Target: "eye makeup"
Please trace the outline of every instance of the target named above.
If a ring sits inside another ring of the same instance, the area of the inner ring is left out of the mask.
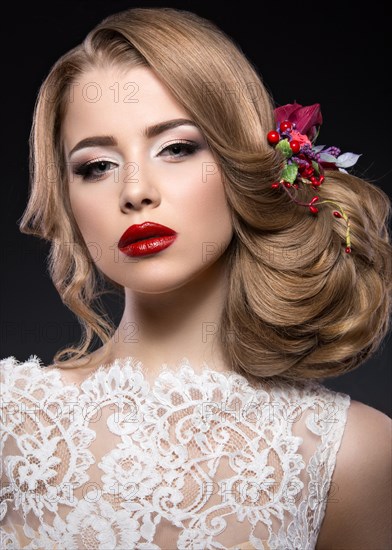
[[[114,171],[119,167],[118,163],[112,161],[104,157],[96,157],[86,162],[72,163],[72,174],[80,177],[85,181],[96,181],[101,179],[110,172]],[[193,155],[203,147],[200,144],[194,141],[182,139],[176,139],[164,143],[158,150],[154,157],[161,157],[170,162],[180,162]]]
[[[180,158],[184,156],[191,155],[198,151],[201,147],[199,143],[192,141],[183,139],[177,140],[179,139],[166,142],[158,149],[156,156],[169,156],[176,158]],[[162,155],[167,151],[171,150],[174,155]],[[181,155],[177,155],[176,151],[185,151],[185,154]]]
[[[82,177],[83,180],[96,180],[100,179],[110,171],[114,170],[119,166],[115,163],[109,160],[101,158],[97,158],[81,164],[76,164],[72,171],[74,175]],[[112,165],[115,168],[107,168]]]

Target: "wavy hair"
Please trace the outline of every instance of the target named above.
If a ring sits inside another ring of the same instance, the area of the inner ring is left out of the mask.
[[[89,33],[83,42],[60,58],[51,69],[38,94],[30,140],[31,189],[28,204],[20,222],[20,232],[50,240],[49,273],[62,301],[76,316],[83,329],[80,345],[59,350],[53,359],[56,366],[75,367],[75,360],[86,357],[95,334],[105,344],[112,338],[115,328],[105,312],[100,297],[111,290],[123,296],[123,288],[103,275],[96,267],[74,219],[70,205],[61,129],[72,85],[84,71],[114,65],[126,69],[139,65],[151,68],[200,127],[221,169],[225,191],[232,214],[234,235],[227,251],[229,286],[218,334],[230,368],[254,380],[277,378],[288,380],[333,377],[354,369],[376,351],[389,329],[391,306],[391,239],[387,228],[392,208],[389,198],[380,188],[355,176],[327,170],[325,181],[318,193],[320,198],[339,202],[350,217],[353,253],[349,255],[344,252],[345,226],[323,207],[316,218],[288,199],[287,195],[271,189],[271,182],[279,180],[283,157],[266,140],[266,133],[275,127],[273,101],[259,74],[235,42],[211,22],[191,12],[169,8],[134,8],[107,17]]]

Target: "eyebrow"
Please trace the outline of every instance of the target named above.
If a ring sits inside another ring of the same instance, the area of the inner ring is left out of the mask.
[[[192,120],[181,118],[179,119],[175,119],[164,121],[148,127],[144,129],[142,135],[148,139],[150,139],[168,130],[184,125],[190,125],[195,127],[199,127]],[[116,146],[118,141],[112,136],[96,136],[83,139],[76,144],[69,153],[69,157],[77,151],[84,148],[99,146]]]

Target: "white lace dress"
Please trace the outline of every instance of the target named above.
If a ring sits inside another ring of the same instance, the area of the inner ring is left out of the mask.
[[[0,531],[1,549],[93,550],[168,549],[200,550],[222,549],[314,550],[330,492],[331,479],[345,426],[350,399],[348,395],[330,390],[318,382],[299,381],[294,384],[253,385],[240,374],[214,371],[207,366],[196,371],[185,358],[174,371],[163,365],[154,382],[148,382],[143,366],[131,357],[100,366],[79,384],[64,382],[64,370],[44,367],[39,357],[32,354],[26,362],[18,362],[13,355],[1,361],[1,478]]]

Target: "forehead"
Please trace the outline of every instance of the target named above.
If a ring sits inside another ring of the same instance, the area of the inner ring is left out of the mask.
[[[88,133],[99,132],[106,126],[106,131],[132,123],[133,129],[158,122],[163,118],[173,118],[186,115],[184,108],[177,102],[168,89],[152,70],[146,67],[136,67],[126,71],[122,68],[109,67],[91,70],[82,74],[72,83],[69,91],[62,129],[63,138],[67,141],[75,131],[79,133],[84,131]]]

